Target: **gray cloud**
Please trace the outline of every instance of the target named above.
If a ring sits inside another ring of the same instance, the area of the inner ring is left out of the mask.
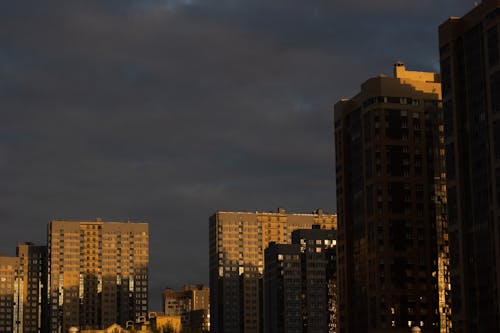
[[[0,196],[0,252],[12,252],[17,240],[45,242],[45,225],[52,218],[96,218],[145,220],[151,223],[151,261],[152,307],[158,310],[161,287],[208,281],[207,232],[208,216],[217,210],[268,210],[283,206],[292,211],[310,211],[318,207],[335,211],[331,114],[333,103],[340,98],[354,95],[363,81],[382,72],[389,73],[394,60],[402,59],[412,68],[435,71],[437,64],[437,25],[451,15],[461,15],[468,9],[465,1],[365,1],[246,0],[110,1],[0,1]]]

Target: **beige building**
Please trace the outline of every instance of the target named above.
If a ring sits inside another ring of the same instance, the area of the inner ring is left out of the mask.
[[[19,320],[14,310],[15,304],[18,302],[20,289],[19,290],[18,267],[18,257],[0,256],[0,333],[13,333],[11,332],[21,333],[21,332],[16,324]]]
[[[50,326],[50,333],[66,332],[72,326],[88,330],[102,329],[116,323],[125,326],[127,321],[147,318],[148,308],[148,262],[149,258],[148,239],[148,223],[104,222],[99,219],[95,221],[51,221],[48,226],[48,294]]]
[[[209,320],[210,316],[209,288],[203,285],[186,285],[181,287],[178,291],[166,288],[162,293],[163,299],[163,311],[166,316],[180,316],[182,320],[182,326],[194,329],[200,329],[206,331],[210,331],[210,324]]]
[[[394,65],[394,77],[379,76],[368,80],[362,84],[360,92],[352,98],[339,101],[335,106],[334,114],[338,221],[338,243],[339,333],[373,332],[404,332],[411,326],[420,326],[424,332],[447,332],[450,324],[448,254],[446,210],[446,184],[443,121],[440,78],[436,73],[409,71],[399,62]]]
[[[277,212],[228,212],[220,211],[211,216],[209,228],[210,268],[211,331],[218,333],[259,333],[263,331],[263,314],[262,281],[264,266],[264,251],[270,242],[283,243],[287,244],[291,243],[291,232],[298,229],[309,229],[314,225],[319,225],[324,229],[337,229],[337,219],[336,215],[327,214],[320,210],[310,214],[291,214],[280,208]]]

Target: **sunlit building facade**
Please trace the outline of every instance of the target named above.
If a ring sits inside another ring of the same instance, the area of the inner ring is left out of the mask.
[[[220,333],[263,333],[263,291],[262,280],[264,269],[264,251],[270,242],[290,244],[292,231],[299,229],[308,229],[315,225],[319,225],[324,229],[336,229],[337,223],[336,215],[327,214],[320,210],[310,214],[294,214],[286,213],[284,209],[279,209],[278,212],[218,212],[210,217],[209,233],[210,277],[211,322],[211,332]]]
[[[405,332],[411,326],[420,326],[424,332],[447,332],[450,326],[448,255],[444,161],[444,137],[442,119],[440,76],[434,73],[409,71],[399,62],[394,65],[394,77],[381,76],[367,80],[356,97],[339,101],[335,106],[334,114],[338,224],[338,251],[339,333],[376,332]]]
[[[21,319],[17,317],[15,310],[15,304],[17,303],[20,296],[18,273],[18,257],[0,256],[0,333],[22,333],[19,327]]]
[[[451,253],[452,319],[454,333],[469,333],[500,332],[500,47],[499,39],[500,27],[500,0],[484,0],[462,17],[452,17],[439,27],[439,38],[445,129],[449,232]]]
[[[146,320],[148,312],[148,272],[149,244],[148,223],[114,222],[98,221],[51,221],[48,226],[48,295],[50,327],[50,333],[63,333],[73,326],[83,330],[102,329],[116,323],[125,327],[129,321]]]
[[[162,294],[163,302],[163,311],[166,316],[177,316],[181,317],[181,322],[183,327],[188,327],[192,329],[206,331],[210,331],[210,324],[209,320],[210,316],[210,303],[209,299],[210,295],[209,288],[203,285],[184,285],[179,290],[165,289]]]

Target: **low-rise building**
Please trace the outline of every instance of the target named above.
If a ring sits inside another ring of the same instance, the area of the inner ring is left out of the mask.
[[[210,331],[210,304],[209,300],[210,292],[209,288],[203,285],[184,285],[179,290],[175,290],[168,288],[163,291],[163,308],[165,316],[180,316],[182,327],[188,327],[194,329],[199,329],[203,331]]]

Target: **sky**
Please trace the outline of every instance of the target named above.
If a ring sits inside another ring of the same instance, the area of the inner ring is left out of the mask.
[[[437,29],[449,16],[461,16],[474,7],[474,1],[454,0],[86,0],[38,1],[0,0],[0,254],[14,255],[17,242],[46,243],[46,224],[53,219],[74,219],[148,222],[150,226],[150,310],[161,310],[161,290],[166,286],[176,288],[183,284],[208,283],[208,217],[218,210],[245,211],[273,211],[282,206],[289,212],[310,212],[318,208],[334,213],[336,208],[334,175],[333,106],[337,100],[355,95],[363,81],[383,73],[391,76],[393,64],[400,59],[412,70],[439,71]]]

